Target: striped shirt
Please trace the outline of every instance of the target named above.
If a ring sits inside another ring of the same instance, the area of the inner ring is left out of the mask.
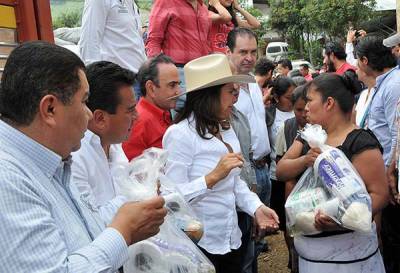
[[[74,184],[70,184],[70,175],[71,159],[64,160],[58,155],[4,122],[0,121],[0,237],[2,241],[0,248],[1,257],[0,264],[0,272],[86,272],[116,272],[128,258],[127,246],[121,234],[113,228],[106,228],[100,217],[80,200],[80,196]]]

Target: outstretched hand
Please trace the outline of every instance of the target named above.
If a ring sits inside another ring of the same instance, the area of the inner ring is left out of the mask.
[[[279,218],[275,211],[271,209],[264,205],[262,205],[256,210],[255,214],[255,218],[258,230],[262,232],[273,232],[279,229]]]

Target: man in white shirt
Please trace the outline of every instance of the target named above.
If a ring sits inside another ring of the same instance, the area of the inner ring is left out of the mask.
[[[235,105],[238,110],[247,116],[251,129],[251,137],[253,156],[253,160],[256,166],[256,171],[259,197],[264,204],[268,205],[270,197],[270,183],[268,175],[267,157],[271,151],[269,142],[267,126],[265,120],[265,110],[263,102],[263,96],[260,88],[257,83],[252,83],[241,85],[239,98]],[[257,56],[257,42],[255,34],[250,30],[243,28],[236,28],[228,34],[228,44],[229,49],[227,54],[232,67],[236,72],[236,74],[248,74],[254,68]]]
[[[141,24],[139,10],[137,6],[133,0],[85,0],[82,21],[81,37],[79,43],[80,55],[86,65],[94,62],[103,60],[112,62],[132,71],[137,73],[141,65],[145,62],[146,58],[145,50],[141,32]]]
[[[267,163],[271,150],[269,140],[267,127],[265,119],[265,110],[262,91],[257,83],[241,84],[239,97],[235,107],[248,118],[251,130],[251,144],[253,153],[253,157],[252,161],[255,167],[257,184],[257,192],[260,199],[264,204],[268,206],[270,202],[271,189],[271,185]],[[237,74],[249,74],[255,65],[257,57],[257,42],[255,34],[251,30],[244,28],[236,28],[228,34],[227,42],[228,50],[227,55],[230,61],[231,67]],[[257,272],[257,253],[253,262],[253,272]],[[260,249],[266,248],[265,242],[258,247]]]
[[[136,104],[132,86],[135,77],[134,73],[113,63],[104,61],[100,61],[92,64],[87,67],[87,76],[90,89],[90,93],[87,105],[93,113],[93,117],[88,124],[88,128],[82,141],[81,149],[73,153],[72,176],[73,181],[77,186],[81,194],[81,199],[88,207],[98,210],[103,219],[108,223],[111,221],[116,211],[125,201],[124,196],[116,196],[114,185],[113,176],[110,170],[112,164],[120,162],[127,163],[128,161],[121,147],[121,142],[127,139],[133,123],[137,117],[135,108]]]

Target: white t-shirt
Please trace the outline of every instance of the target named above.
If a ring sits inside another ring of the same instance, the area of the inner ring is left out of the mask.
[[[80,55],[85,64],[89,64],[98,61],[109,61],[117,64],[136,73],[140,67],[146,60],[145,50],[141,32],[141,24],[140,17],[137,6],[130,0],[86,0],[85,3],[82,18],[82,31],[79,43],[80,51]]]
[[[274,180],[276,180],[276,174],[275,176],[276,168],[276,148],[275,146],[277,141],[277,137],[279,132],[284,125],[284,122],[289,119],[294,117],[295,116],[293,112],[294,111],[289,112],[285,112],[281,111],[278,109],[276,109],[276,115],[274,121],[274,122],[271,127],[271,133],[270,137],[271,145],[271,159],[270,174],[270,178]]]

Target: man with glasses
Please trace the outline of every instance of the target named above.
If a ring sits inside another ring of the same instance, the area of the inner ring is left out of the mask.
[[[138,74],[138,78],[141,88],[143,96],[139,101],[136,108],[139,115],[138,119],[134,125],[128,140],[122,144],[125,153],[129,160],[138,156],[146,149],[152,147],[162,148],[162,139],[165,132],[171,123],[171,116],[169,111],[176,107],[177,98],[171,99],[169,98],[180,94],[180,82],[178,70],[171,58],[163,54],[160,54],[146,62],[140,69]]]

